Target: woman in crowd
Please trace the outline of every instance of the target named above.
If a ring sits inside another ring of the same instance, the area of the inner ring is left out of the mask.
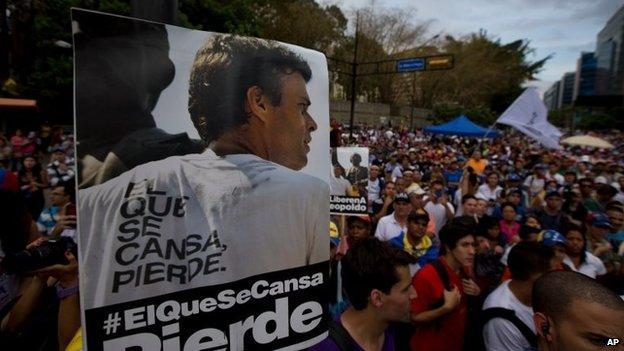
[[[18,173],[18,179],[21,193],[26,202],[26,205],[32,217],[37,218],[43,209],[45,200],[44,198],[43,189],[47,187],[47,173],[42,170],[40,165],[34,156],[26,156],[22,162],[22,167]]]
[[[606,274],[606,268],[600,259],[591,253],[587,251],[587,240],[583,228],[575,225],[569,225],[565,235],[567,240],[566,251],[566,257],[563,262],[571,269],[578,272],[593,278]]]
[[[517,213],[514,205],[510,202],[506,202],[501,205],[502,218],[499,223],[501,233],[506,239],[506,243],[514,243],[520,240],[518,236],[520,228],[520,224],[516,220]]]
[[[588,215],[588,209],[583,205],[580,191],[577,189],[573,189],[565,194],[565,200],[562,206],[562,211],[568,216],[568,220],[573,224],[577,226],[582,226]]]

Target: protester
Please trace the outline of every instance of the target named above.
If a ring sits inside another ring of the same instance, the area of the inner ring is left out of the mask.
[[[492,229],[498,229],[496,225],[492,227],[488,226],[485,222],[480,222],[475,237],[477,248],[474,265],[475,279],[482,292],[481,297],[484,300],[487,295],[493,291],[500,283],[505,267],[501,262],[501,258],[504,250],[498,243],[498,239],[491,234]]]
[[[471,266],[474,262],[475,251],[474,247],[476,228],[473,219],[461,217],[451,221],[440,230],[439,237],[441,244],[440,252],[441,257],[421,269],[411,281],[418,296],[412,301],[411,308],[412,320],[416,325],[416,330],[409,345],[411,350],[444,350],[453,351],[462,349],[464,341],[464,333],[466,329],[468,296],[476,296],[480,295],[480,289],[471,276],[472,272],[466,272],[464,267]]]
[[[624,327],[624,301],[614,293],[587,276],[576,272],[551,272],[545,274],[536,281],[533,287],[531,299],[534,313],[533,319],[538,338],[538,351],[559,351],[567,350],[582,351],[616,349],[621,346],[608,345],[609,340],[621,340]]]
[[[440,180],[434,180],[431,185],[431,189],[428,194],[424,199],[425,204],[423,209],[432,216],[435,222],[435,227],[437,231],[444,226],[446,222],[454,218],[454,206],[449,202],[442,183]]]
[[[518,237],[520,228],[520,224],[516,221],[517,213],[515,205],[510,202],[506,202],[501,205],[502,218],[499,223],[501,234],[505,236],[506,242],[509,243],[517,242],[519,239]]]
[[[534,213],[540,222],[543,229],[550,230],[561,231],[568,224],[568,217],[562,210],[562,195],[557,191],[551,191],[546,194],[545,199],[546,205],[541,209],[536,210]]]
[[[74,183],[63,183],[52,187],[50,194],[50,202],[51,206],[44,208],[37,219],[37,225],[41,233],[46,236],[51,235],[58,222],[64,214],[62,211],[64,211],[65,206],[71,203],[74,190]]]
[[[328,338],[310,349],[314,351],[366,350],[392,351],[401,349],[396,347],[393,333],[388,329],[391,322],[408,322],[410,318],[410,302],[416,295],[411,284],[411,277],[408,266],[415,262],[415,258],[403,251],[375,238],[367,238],[352,247],[343,259],[342,279],[344,290],[351,304],[338,318],[330,323],[330,333]]]
[[[483,331],[484,347],[489,351],[523,350],[537,346],[533,317],[531,294],[534,282],[543,274],[553,269],[554,252],[551,248],[532,242],[523,242],[514,246],[509,254],[508,265],[512,278],[502,284],[487,297],[483,306],[483,318],[484,324]]]
[[[425,212],[420,212],[411,211],[407,218],[407,232],[403,232],[390,240],[391,244],[402,249],[411,255],[415,257],[417,261],[417,265],[410,265],[410,273],[413,277],[418,270],[429,262],[438,259],[438,249],[434,244],[432,240],[427,234],[427,229],[429,222],[429,215]]]
[[[394,209],[393,213],[383,217],[380,219],[375,232],[375,237],[383,241],[387,241],[407,231],[407,219],[409,214],[412,210],[410,200],[407,194],[403,193],[397,193],[394,198],[393,205]]]
[[[462,197],[461,202],[461,206],[458,210],[456,214],[457,217],[461,216],[465,216],[474,217],[477,215],[477,200],[475,196],[468,194],[463,196]]]
[[[567,228],[565,236],[567,240],[566,253],[563,263],[572,270],[586,275],[593,278],[606,274],[606,268],[600,259],[587,250],[587,239],[582,227],[572,225]]]
[[[495,206],[501,197],[502,187],[499,186],[499,178],[498,174],[494,172],[487,173],[487,182],[478,187],[477,194],[483,198],[488,201],[488,205],[487,214],[490,215],[493,213]]]

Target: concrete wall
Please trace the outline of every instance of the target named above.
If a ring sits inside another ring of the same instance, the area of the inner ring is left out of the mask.
[[[355,112],[354,117],[355,123],[364,123],[377,125],[380,124],[386,124],[390,121],[394,125],[402,124],[409,125],[410,121],[410,107],[406,106],[402,107],[398,106],[392,106],[388,104],[374,103],[368,103],[356,102],[355,107]],[[350,116],[350,101],[330,101],[330,118],[335,119],[344,124],[348,124]],[[414,108],[413,115],[413,126],[420,127],[431,124],[426,118],[433,116],[433,111],[426,109]]]

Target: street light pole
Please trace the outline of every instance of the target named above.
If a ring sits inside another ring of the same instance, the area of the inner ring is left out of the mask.
[[[350,132],[349,136],[350,140],[353,136],[354,122],[354,114],[356,94],[357,62],[358,41],[359,23],[359,12],[357,12],[356,15],[355,43],[354,48],[354,58],[352,66],[351,79],[351,95],[350,118]]]

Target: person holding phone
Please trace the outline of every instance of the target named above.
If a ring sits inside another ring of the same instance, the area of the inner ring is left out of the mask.
[[[75,199],[75,191],[73,182],[69,182],[59,187],[55,187],[56,191],[60,188],[63,189],[64,197],[66,201],[61,205],[59,206],[59,210],[56,219],[56,223],[50,232],[50,236],[65,236],[74,238],[76,230],[77,221]]]
[[[476,194],[481,196],[479,197],[485,198],[488,202],[488,207],[486,213],[491,216],[503,190],[499,183],[499,175],[495,172],[491,172],[487,174],[486,183],[482,184],[478,189]]]
[[[447,221],[453,219],[455,214],[455,210],[453,206],[449,201],[441,181],[439,180],[433,180],[431,184],[428,194],[424,199],[425,203],[424,210],[432,216],[435,222],[436,234],[437,235],[440,228],[441,228],[445,225]]]

